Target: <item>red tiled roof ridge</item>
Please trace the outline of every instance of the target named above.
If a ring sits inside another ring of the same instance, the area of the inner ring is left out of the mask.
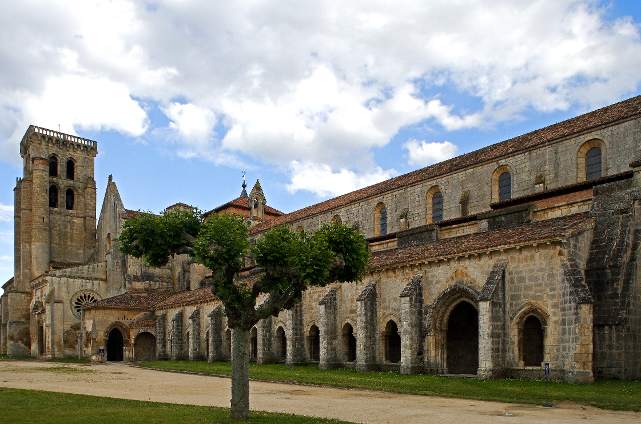
[[[357,190],[296,210],[254,227],[251,232],[255,234],[273,226],[287,223],[336,209],[352,202],[358,201],[406,186],[454,172],[489,161],[521,152],[533,147],[538,146],[615,122],[633,117],[641,114],[641,95],[630,98],[524,134],[496,143],[484,147],[458,156]]]
[[[178,307],[194,305],[213,302],[219,302],[218,298],[216,298],[209,287],[204,287],[192,290],[184,290],[173,294],[157,302],[153,306],[154,309],[168,309]]]
[[[534,221],[517,226],[464,235],[450,238],[446,238],[414,246],[380,251],[373,253],[368,266],[370,272],[385,268],[457,256],[461,255],[522,245],[563,239],[573,236],[591,228],[593,219],[588,211],[576,214],[540,221]]]
[[[204,215],[208,215],[226,208],[230,206],[235,206],[243,208],[247,210],[251,210],[249,203],[249,197],[244,196],[240,196],[235,199],[231,200],[204,213]],[[285,214],[281,211],[268,205],[265,205],[265,212],[269,214],[276,215],[283,215]]]

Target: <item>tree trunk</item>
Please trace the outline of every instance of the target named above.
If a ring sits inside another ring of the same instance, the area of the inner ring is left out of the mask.
[[[248,369],[249,357],[248,353],[249,331],[244,329],[234,328],[231,333],[232,343],[231,349],[232,375],[231,417],[235,419],[247,419],[249,416],[249,386]]]

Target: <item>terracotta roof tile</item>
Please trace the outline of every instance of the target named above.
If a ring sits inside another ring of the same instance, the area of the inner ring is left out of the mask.
[[[245,196],[241,196],[237,198],[219,206],[203,214],[206,216],[212,213],[217,212],[232,207],[237,207],[249,211],[250,209],[249,198]],[[279,216],[283,215],[284,213],[266,204],[264,208],[265,213],[270,215]]]
[[[165,309],[206,303],[219,302],[217,298],[213,294],[210,288],[206,287],[188,291],[184,291],[176,293],[158,302],[154,305],[154,309]]]
[[[588,213],[579,213],[573,215],[541,221],[533,222],[514,227],[495,230],[439,240],[421,245],[376,252],[372,254],[369,264],[369,270],[373,271],[385,268],[416,263],[431,259],[449,257],[462,254],[483,251],[489,249],[505,247],[529,243],[563,239],[591,228],[593,221]]]
[[[273,226],[288,223],[332,210],[348,204],[423,181],[513,154],[604,125],[612,124],[617,121],[641,115],[641,96],[637,96],[609,106],[542,128],[504,141],[388,180],[301,209],[276,218],[251,228],[253,235]]]
[[[86,308],[89,309],[100,309],[104,308],[115,309],[151,310],[155,304],[165,299],[174,293],[174,290],[159,289],[154,290],[131,290],[119,295],[114,296],[100,300]]]

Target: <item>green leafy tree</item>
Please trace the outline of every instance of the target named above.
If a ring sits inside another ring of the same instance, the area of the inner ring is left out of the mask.
[[[198,211],[183,210],[157,215],[145,213],[126,221],[119,239],[121,248],[124,253],[140,258],[152,266],[164,266],[172,255],[184,253],[191,255],[194,261],[208,267],[213,274],[205,279],[213,293],[224,305],[229,327],[232,331],[232,381],[231,414],[233,418],[244,419],[249,415],[248,347],[250,330],[259,320],[278,315],[280,311],[293,307],[301,298],[303,292],[310,286],[323,286],[335,282],[358,281],[366,269],[369,253],[366,240],[356,229],[334,222],[323,225],[319,230],[311,234],[291,230],[283,225],[270,229],[251,242],[248,221],[240,216],[225,214],[213,215],[204,221]],[[260,274],[253,284],[243,283],[239,277],[248,257],[252,258]],[[263,303],[257,304],[257,298],[264,298]]]

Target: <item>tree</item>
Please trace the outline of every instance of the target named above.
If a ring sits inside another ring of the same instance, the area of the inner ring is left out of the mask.
[[[232,383],[231,414],[233,418],[244,419],[249,415],[248,347],[250,330],[259,320],[278,315],[280,311],[291,308],[300,300],[305,289],[311,286],[324,286],[333,282],[349,282],[359,280],[365,270],[369,257],[367,242],[357,230],[337,222],[328,223],[312,234],[291,230],[285,226],[278,226],[250,241],[249,222],[240,216],[227,214],[212,215],[204,221],[198,211],[181,210],[157,215],[146,213],[125,221],[119,241],[124,253],[143,259],[149,266],[164,266],[172,255],[186,253],[196,262],[205,265],[213,274],[205,279],[215,296],[222,302],[232,334]],[[247,262],[253,263],[259,278],[251,284],[242,281],[239,277]],[[266,300],[257,305],[258,298]]]

